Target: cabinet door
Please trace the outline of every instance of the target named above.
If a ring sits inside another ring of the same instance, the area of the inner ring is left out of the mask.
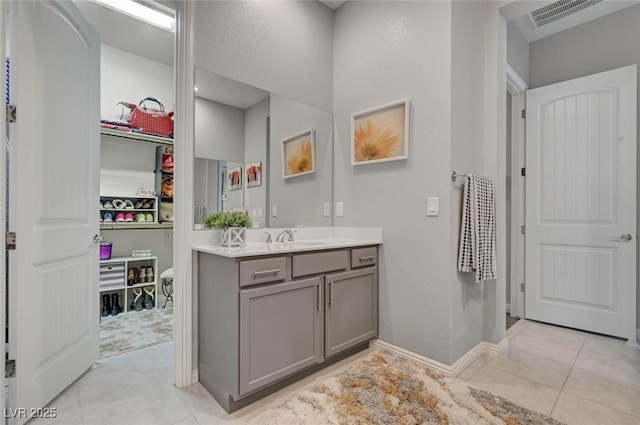
[[[240,291],[240,396],[253,391],[316,363],[322,361],[321,338],[321,279],[314,278]]]
[[[369,267],[369,268],[326,276],[325,291],[326,295],[325,328],[325,356],[329,357],[377,336],[378,324],[377,267]]]

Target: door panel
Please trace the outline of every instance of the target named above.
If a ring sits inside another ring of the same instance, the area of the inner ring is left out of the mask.
[[[88,369],[98,357],[99,339],[98,250],[92,238],[98,233],[99,161],[99,38],[70,1],[9,2],[11,24],[10,47],[12,74],[11,89],[12,101],[18,108],[18,121],[9,126],[11,153],[9,204],[9,228],[17,233],[17,249],[9,253],[10,287],[10,356],[16,359],[16,378],[10,380],[10,407],[39,408],[45,405]],[[18,418],[12,423],[23,423],[25,418]]]
[[[261,288],[242,290],[240,294],[240,396],[256,390],[314,364],[318,363],[322,360],[321,341],[321,310],[319,295],[321,280],[316,278],[267,286]]]
[[[377,318],[377,267],[369,267],[365,269],[330,275],[326,277],[325,290],[326,295],[325,326],[325,356],[329,357],[377,336],[378,327]]]
[[[627,338],[635,338],[636,260],[636,69],[635,65],[527,91],[526,204],[526,318]],[[630,241],[620,237],[629,234]]]

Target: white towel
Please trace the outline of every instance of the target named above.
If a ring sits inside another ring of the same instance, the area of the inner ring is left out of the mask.
[[[475,282],[496,279],[495,222],[494,193],[493,183],[490,179],[474,175],[468,175],[464,189],[463,208],[460,235],[458,270],[462,272],[476,272]]]

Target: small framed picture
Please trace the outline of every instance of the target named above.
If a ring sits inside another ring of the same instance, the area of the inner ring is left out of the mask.
[[[242,188],[242,167],[236,167],[228,170],[228,174],[229,190],[237,190]]]
[[[281,140],[282,154],[283,178],[286,179],[316,172],[315,171],[315,135],[313,129],[309,129],[302,132]]]
[[[352,115],[351,126],[351,165],[360,165],[408,159],[409,121],[409,101],[405,99],[361,112]]]
[[[247,188],[253,187],[261,185],[262,175],[262,168],[261,161],[257,161],[245,165],[246,183]]]

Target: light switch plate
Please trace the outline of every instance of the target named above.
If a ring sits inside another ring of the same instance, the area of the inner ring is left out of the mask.
[[[272,217],[277,217],[278,213],[278,208],[277,204],[273,204],[275,205],[272,205]]]
[[[331,213],[330,208],[331,206],[329,202],[325,202],[323,205],[323,216],[326,217],[330,217]]]
[[[251,215],[250,216],[254,218],[257,216],[257,212],[256,209],[252,209],[251,211]]]
[[[261,208],[257,210],[257,217],[262,217],[263,215],[263,209]]]
[[[337,217],[342,217],[344,214],[344,207],[343,202],[336,202],[336,204],[335,213]]]
[[[439,214],[439,198],[437,197],[428,197],[427,200],[427,216],[438,216]]]

